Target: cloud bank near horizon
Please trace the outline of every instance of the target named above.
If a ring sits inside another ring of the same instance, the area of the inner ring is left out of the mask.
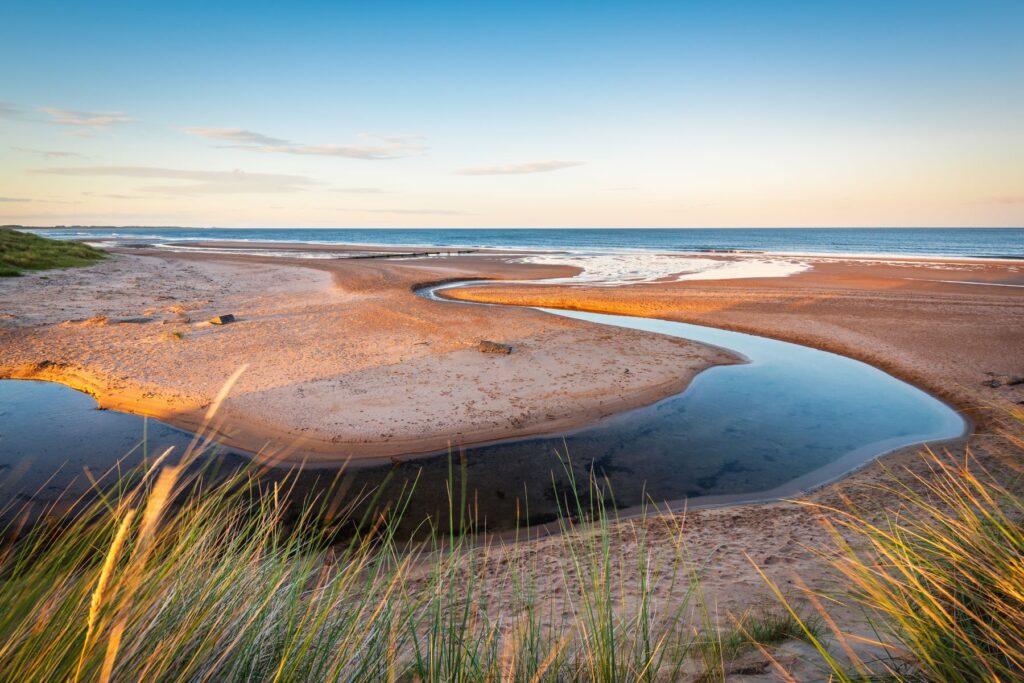
[[[37,169],[33,170],[34,174],[94,177],[115,177],[188,181],[182,185],[163,185],[140,187],[141,191],[170,195],[237,194],[295,192],[324,184],[310,177],[298,175],[238,171],[209,171],[137,166],[85,166]]]

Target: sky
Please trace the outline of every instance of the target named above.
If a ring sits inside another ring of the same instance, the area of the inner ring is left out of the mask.
[[[520,227],[1024,226],[1024,6],[1022,0],[951,2],[704,2],[277,2],[83,3],[7,0],[0,35],[0,223],[254,227]]]

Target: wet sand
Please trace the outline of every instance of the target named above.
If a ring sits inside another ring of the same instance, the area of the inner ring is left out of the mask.
[[[816,258],[800,257],[814,268],[790,277],[639,284],[620,287],[524,285],[483,286],[449,291],[446,296],[466,300],[561,308],[662,318],[751,333],[831,351],[867,362],[926,389],[980,419],[992,409],[1004,410],[1024,399],[1024,384],[1011,384],[1012,377],[1024,377],[1024,265],[1020,262],[949,261]]]
[[[0,283],[0,377],[55,380],[92,393],[102,406],[152,416],[187,429],[194,428],[224,381],[242,364],[249,365],[222,410],[228,444],[251,452],[265,448],[317,463],[360,462],[435,452],[456,446],[571,429],[681,391],[701,369],[736,359],[716,349],[649,333],[610,330],[525,309],[459,306],[423,300],[411,291],[418,284],[457,278],[530,278],[573,275],[573,268],[511,264],[498,255],[411,259],[315,260],[126,249],[111,260],[90,268],[37,274]],[[512,345],[512,354],[482,353],[476,348],[482,339]],[[204,321],[222,312],[235,314],[237,322],[219,327]]]

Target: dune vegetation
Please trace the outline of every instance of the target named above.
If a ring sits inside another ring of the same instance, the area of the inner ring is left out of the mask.
[[[601,481],[580,482],[563,496],[557,566],[541,563],[525,538],[499,540],[466,534],[431,535],[426,540],[400,541],[395,533],[402,501],[355,520],[346,498],[337,491],[298,501],[287,480],[268,485],[255,471],[227,474],[200,463],[206,450],[200,445],[175,462],[167,452],[137,471],[97,482],[94,494],[22,528],[10,525],[0,560],[0,681],[140,681],[276,680],[285,681],[726,681],[737,658],[757,653],[781,681],[791,676],[774,652],[778,643],[798,641],[815,657],[820,680],[1009,681],[1024,677],[1024,500],[962,452],[958,457],[926,453],[932,472],[917,488],[892,480],[893,511],[881,522],[850,505],[820,510],[836,541],[820,551],[823,568],[847,577],[846,595],[813,596],[818,611],[801,614],[785,591],[764,579],[778,603],[731,620],[720,619],[699,586],[707,556],[687,545],[683,514],[658,519],[674,529],[671,561],[653,561],[644,519],[620,520],[605,505]],[[869,658],[831,613],[838,603],[857,606],[876,634],[877,656]],[[449,510],[472,527],[466,491],[451,490]],[[540,579],[557,573],[558,598],[544,597]]]
[[[5,227],[0,227],[0,277],[13,277],[21,275],[26,271],[31,271],[92,265],[107,256],[104,251],[82,243],[51,239]]]

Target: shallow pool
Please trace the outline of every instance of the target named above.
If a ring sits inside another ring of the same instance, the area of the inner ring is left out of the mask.
[[[607,494],[620,507],[634,506],[652,498],[655,502],[688,500],[691,504],[742,502],[792,495],[835,479],[892,450],[915,444],[956,438],[966,431],[966,423],[956,411],[932,396],[869,365],[831,353],[761,337],[688,324],[646,318],[543,309],[550,314],[670,335],[726,348],[745,357],[748,363],[711,368],[699,374],[685,391],[649,406],[619,414],[573,432],[468,448],[452,457],[447,454],[345,472],[353,491],[374,489],[386,481],[391,493],[417,480],[409,511],[410,525],[427,516],[447,520],[448,491],[465,485],[478,520],[493,530],[553,519],[557,500],[573,478],[585,482],[591,471],[607,483]],[[117,464],[131,466],[171,445],[183,450],[191,436],[152,419],[97,409],[93,398],[58,384],[0,380],[0,493],[7,501],[34,496],[46,499],[88,484],[82,469],[100,472]],[[303,474],[303,487],[313,488],[328,477],[322,471]],[[436,299],[435,287],[420,293]]]

